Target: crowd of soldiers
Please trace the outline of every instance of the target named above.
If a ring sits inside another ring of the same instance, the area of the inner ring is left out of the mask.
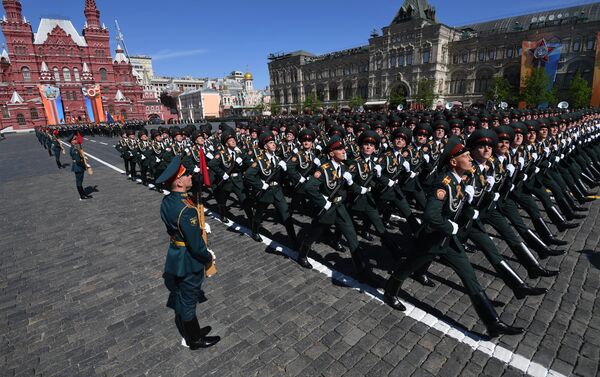
[[[490,225],[504,241],[531,279],[556,276],[560,271],[545,269],[539,260],[563,254],[564,250],[555,248],[568,244],[551,232],[546,220],[554,224],[560,233],[578,226],[577,219],[585,218],[585,203],[593,200],[594,188],[600,185],[600,111],[593,109],[569,110],[550,108],[530,110],[487,111],[458,109],[431,112],[396,111],[352,112],[260,118],[230,126],[222,122],[214,133],[211,124],[163,127],[148,132],[144,127],[120,129],[121,138],[115,147],[123,157],[127,178],[167,194],[165,188],[154,185],[154,178],[160,176],[175,156],[180,156],[185,169],[194,171],[191,196],[201,200],[213,197],[221,220],[228,222],[228,201],[233,194],[244,213],[254,241],[261,242],[260,229],[265,212],[272,204],[287,232],[290,246],[299,250],[298,263],[305,268],[312,268],[308,258],[313,244],[331,227],[335,229],[332,247],[340,251],[345,249],[340,240],[345,239],[357,277],[364,278],[369,275],[368,259],[358,242],[357,231],[370,243],[376,239],[398,260],[398,266],[387,282],[384,296],[387,303],[396,309],[405,310],[398,296],[403,280],[410,276],[426,286],[435,286],[426,274],[432,260],[442,259],[459,275],[478,313],[492,336],[519,333],[524,330],[503,323],[478,282],[465,251],[467,241],[484,254],[499,276],[518,298],[546,293],[545,289],[532,287],[507,263],[490,237],[485,225]],[[418,240],[419,250],[401,250],[391,235],[397,215],[406,220],[409,236]],[[312,222],[300,241],[291,220],[295,212],[310,215]],[[518,209],[527,213],[533,225],[530,229]]]

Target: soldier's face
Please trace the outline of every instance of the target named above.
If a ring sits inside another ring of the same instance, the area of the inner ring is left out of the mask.
[[[543,127],[545,128],[540,128],[539,133],[540,139],[545,139],[548,135],[548,128],[547,128]]]
[[[156,140],[154,141],[161,142],[162,140],[162,136],[160,135],[156,135],[154,139]]]
[[[487,145],[481,145],[476,147],[473,151],[474,152],[474,156],[473,156],[476,160],[480,160],[480,161],[489,159],[491,157],[492,153],[493,150],[491,146]]]
[[[439,140],[444,138],[445,136],[445,130],[443,128],[439,128],[434,131],[435,133],[435,138]]]
[[[417,143],[421,145],[426,143],[428,139],[428,136],[425,134],[418,134],[417,137]]]
[[[342,148],[331,151],[330,154],[329,152],[330,157],[336,161],[344,161],[346,158],[346,153],[345,149]]]
[[[450,165],[453,166],[456,171],[459,175],[463,175],[463,174],[471,169],[473,165],[473,159],[468,151],[456,157],[455,157],[450,160]]]
[[[148,136],[144,134],[142,134],[140,138],[142,141],[146,141],[148,140]]]
[[[204,137],[200,135],[201,136],[199,136],[195,139],[195,143],[202,146],[203,144],[204,146],[205,141]]]
[[[519,133],[516,133],[512,145],[516,147],[522,145],[524,138],[523,134]]]
[[[305,140],[302,142],[302,146],[305,150],[309,150],[312,149],[313,145],[313,142],[310,140]]]
[[[528,131],[527,138],[528,143],[532,144],[533,143],[536,141],[537,137],[537,132],[535,131]]]
[[[456,127],[451,129],[452,134],[457,136],[460,135],[461,135],[462,131],[460,128]]]
[[[231,149],[233,149],[237,146],[237,142],[235,138],[229,138],[226,142],[227,147]]]
[[[178,142],[181,142],[183,139],[183,135],[179,134],[175,136],[175,140]]]
[[[375,145],[372,143],[363,143],[361,147],[361,152],[366,156],[370,156],[375,150]]]
[[[295,137],[293,133],[287,133],[286,135],[286,139],[289,143],[290,142],[294,141]]]
[[[267,151],[268,152],[272,154],[276,151],[276,146],[275,141],[272,140],[265,144],[265,148]]]
[[[496,147],[496,153],[500,155],[506,155],[508,152],[510,146],[510,142],[507,140],[500,140]]]
[[[406,142],[404,138],[400,137],[399,137],[395,139],[394,140],[394,146],[398,149],[402,149],[406,147]]]

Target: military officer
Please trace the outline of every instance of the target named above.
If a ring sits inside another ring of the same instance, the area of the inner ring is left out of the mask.
[[[191,174],[181,163],[181,156],[177,155],[171,162],[156,182],[169,188],[170,194],[164,197],[161,206],[160,213],[170,238],[170,243],[165,261],[163,277],[164,282],[170,293],[166,306],[175,311],[175,323],[187,346],[192,350],[213,346],[220,340],[220,336],[208,336],[211,327],[200,328],[196,313],[196,304],[203,296],[201,285],[205,277],[205,270],[213,261],[213,257],[209,251],[203,239],[198,216],[197,208],[187,194],[192,185]]]
[[[83,157],[81,146],[78,135],[72,134],[69,140],[71,145],[70,152],[69,152],[72,160],[71,171],[75,173],[76,186],[81,200],[91,199],[93,196],[86,194],[83,185],[84,174],[86,170],[86,165],[85,161]]]
[[[56,163],[59,169],[60,169],[64,168],[60,160],[60,154],[65,152],[60,139],[58,130],[54,130],[53,134],[52,143],[52,151],[54,155]]]

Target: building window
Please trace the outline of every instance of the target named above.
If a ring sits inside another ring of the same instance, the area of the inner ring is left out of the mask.
[[[353,92],[352,83],[350,82],[346,82],[343,86],[343,98],[344,100],[348,100],[353,97]]]
[[[406,55],[406,65],[412,65],[413,63],[413,53],[412,51],[408,51]]]
[[[478,60],[481,62],[485,60],[485,52],[484,50],[480,50],[478,54]]]
[[[520,45],[517,49],[517,56],[520,57],[521,57],[522,53],[522,48]]]
[[[465,73],[461,72],[456,72],[451,76],[450,87],[450,94],[456,95],[459,94],[465,94],[466,92],[466,77]]]
[[[26,87],[27,95],[33,95],[33,89],[32,87],[28,87],[27,89]]]
[[[63,80],[66,82],[70,82],[71,80],[71,76],[70,71],[67,67],[63,68]]]
[[[56,67],[54,67],[53,70],[54,76],[54,80],[58,82],[59,80],[60,82],[60,76],[59,69]]]
[[[581,41],[578,39],[573,41],[573,52],[579,52],[581,48]]]
[[[100,79],[102,81],[108,81],[107,72],[108,71],[104,68],[99,69]]]
[[[475,93],[486,93],[488,90],[491,84],[492,80],[492,72],[485,70],[484,70],[477,73],[475,83]]]
[[[468,63],[469,59],[469,55],[468,51],[466,51],[462,53],[462,63]]]
[[[363,100],[367,100],[368,96],[368,82],[366,81],[360,81],[358,85],[358,94]]]
[[[422,52],[422,60],[423,64],[427,64],[430,63],[431,54],[431,50],[429,49],[427,49]]]
[[[37,120],[39,118],[38,113],[36,108],[31,108],[30,111],[30,116],[32,120]]]
[[[25,116],[22,114],[20,113],[16,115],[17,123],[21,126],[25,126],[26,124]]]
[[[589,38],[586,43],[586,48],[589,52],[590,51],[594,50],[595,46],[595,38]]]
[[[80,80],[80,76],[78,68],[74,68],[73,70],[74,76],[75,81],[79,82]]]
[[[2,109],[2,114],[4,119],[6,119],[10,118],[10,114],[7,106],[3,106]]]
[[[459,62],[459,56],[456,54],[454,54],[452,60],[453,60],[453,64],[458,64]]]
[[[394,55],[390,57],[389,62],[389,67],[391,68],[395,68],[396,66],[397,57]]]
[[[495,60],[496,54],[496,50],[494,49],[490,49],[492,50],[488,50],[488,60],[493,61],[491,60]]]
[[[509,59],[513,58],[514,51],[512,47],[507,47],[506,50],[506,58],[510,58]]]
[[[30,82],[31,80],[31,75],[30,71],[28,67],[23,67],[22,70],[23,80],[26,82]]]
[[[401,67],[405,65],[405,58],[404,53],[401,53],[398,57],[398,61],[397,63],[399,67]]]

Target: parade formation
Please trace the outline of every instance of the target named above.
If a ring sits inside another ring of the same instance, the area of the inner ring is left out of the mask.
[[[390,253],[398,263],[383,289],[386,302],[395,309],[405,310],[399,296],[403,281],[409,276],[427,286],[436,286],[426,273],[431,262],[441,260],[458,274],[475,309],[491,336],[523,333],[523,329],[502,322],[474,273],[467,253],[482,252],[505,285],[511,289],[517,299],[545,294],[547,289],[530,287],[526,279],[553,279],[561,271],[544,268],[542,260],[564,254],[565,243],[548,228],[549,221],[561,232],[577,227],[600,183],[600,111],[593,109],[522,109],[483,111],[476,109],[455,108],[435,111],[347,111],[257,118],[231,126],[222,122],[214,132],[211,124],[162,127],[148,131],[141,121],[123,125],[76,125],[35,129],[40,144],[55,156],[60,169],[61,138],[72,141],[71,155],[78,191],[87,166],[77,135],[120,135],[115,147],[123,160],[127,178],[165,194],[167,203],[173,202],[173,195],[185,196],[184,206],[176,211],[163,201],[163,218],[172,238],[171,247],[186,247],[194,263],[208,265],[212,260],[200,238],[189,239],[185,228],[175,237],[176,223],[202,227],[194,210],[182,218],[182,211],[213,200],[221,221],[229,222],[228,205],[241,207],[254,240],[260,242],[264,213],[272,205],[287,233],[287,246],[298,251],[297,264],[310,270],[311,245],[332,227],[333,235],[329,245],[340,252],[348,248],[356,277],[369,283],[370,269],[368,258],[358,242],[358,235],[370,242],[380,242],[382,252]],[[175,310],[178,327],[190,348],[207,347],[219,341],[200,329],[190,309],[194,299],[169,304]],[[181,283],[204,269],[186,270],[169,262],[170,282],[179,281],[178,288],[168,288],[180,299],[204,278]],[[491,225],[529,276],[519,276],[499,251],[484,225]],[[390,231],[396,227],[398,217],[406,220],[405,235],[416,240],[414,250],[394,242]],[[297,212],[308,216],[313,220],[300,239],[291,220]],[[518,209],[526,211],[534,227],[528,226]],[[81,199],[90,197],[79,191]]]

